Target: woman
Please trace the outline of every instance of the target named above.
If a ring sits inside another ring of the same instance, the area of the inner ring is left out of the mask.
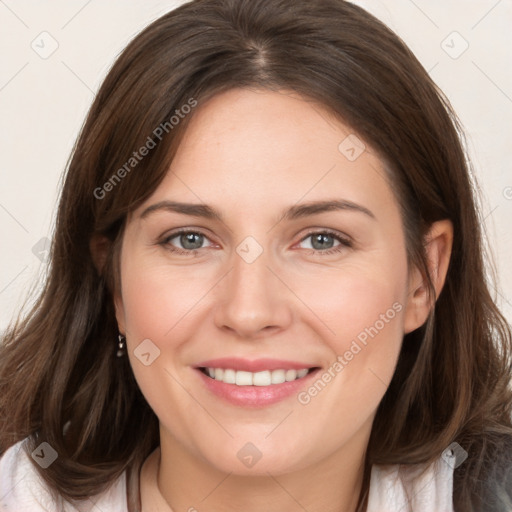
[[[512,495],[511,330],[491,298],[485,280],[480,227],[457,120],[448,103],[410,51],[396,35],[364,10],[342,0],[195,0],[161,17],[134,39],[117,60],[100,89],[76,145],[61,195],[47,284],[31,313],[6,333],[0,353],[0,491],[5,509],[56,510],[307,510],[455,512],[510,510]]]

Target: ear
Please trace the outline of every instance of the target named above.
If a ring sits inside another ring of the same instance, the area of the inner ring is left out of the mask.
[[[108,252],[112,243],[105,235],[95,234],[91,237],[89,245],[92,258],[99,275],[102,274],[107,258]],[[118,290],[116,290],[113,295],[115,311],[119,331],[122,335],[126,333],[125,324],[125,318],[124,309],[121,296]]]
[[[428,269],[435,291],[436,299],[440,294],[444,285],[450,260],[453,242],[453,224],[448,220],[442,220],[432,224],[424,240]],[[435,298],[429,297],[426,277],[415,267],[411,271],[409,278],[408,298],[405,310],[404,321],[404,332],[408,333],[416,329],[425,323],[431,310],[435,304]]]

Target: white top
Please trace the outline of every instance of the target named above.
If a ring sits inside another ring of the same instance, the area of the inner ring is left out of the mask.
[[[22,447],[22,440],[8,449],[0,459],[0,512],[80,512],[129,512],[126,479],[126,472],[104,493],[74,504],[66,501],[58,505],[52,500],[51,495]],[[448,462],[455,460],[445,453],[428,470],[421,478],[415,480],[414,476],[419,472],[420,466],[372,466],[367,512],[437,512],[454,512],[452,503],[453,471],[454,464]],[[159,452],[158,447],[148,458]]]

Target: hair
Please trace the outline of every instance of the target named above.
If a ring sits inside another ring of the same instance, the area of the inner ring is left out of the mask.
[[[52,491],[67,499],[84,499],[103,491],[124,472],[136,469],[159,444],[158,419],[137,386],[128,358],[116,359],[117,325],[112,295],[120,286],[119,263],[120,247],[128,214],[148,198],[164,178],[194,109],[171,125],[168,120],[186,105],[200,104],[216,94],[238,87],[292,91],[320,104],[370,144],[384,164],[401,210],[408,262],[420,269],[434,297],[424,248],[425,234],[434,221],[449,219],[454,227],[453,248],[444,286],[425,325],[405,335],[394,376],[376,412],[367,451],[358,511],[366,510],[371,465],[432,463],[454,441],[468,453],[468,459],[455,469],[453,495],[455,512],[502,510],[511,498],[512,408],[512,344],[510,328],[489,291],[481,216],[461,126],[450,104],[403,41],[385,25],[361,8],[342,0],[196,0],[179,6],[150,24],[130,42],[113,65],[94,100],[70,158],[61,193],[44,285],[27,315],[8,326],[0,346],[0,454],[16,442],[28,437],[27,451],[46,441],[60,454],[57,460],[45,470],[29,459]],[[104,236],[106,257],[98,267],[90,246],[93,235]],[[151,139],[156,147],[133,166],[132,156]],[[113,175],[124,166],[128,174],[113,183]]]

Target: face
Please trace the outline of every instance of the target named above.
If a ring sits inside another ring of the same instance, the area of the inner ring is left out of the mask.
[[[115,299],[119,331],[126,334],[130,362],[141,391],[160,420],[161,438],[166,436],[202,461],[221,470],[241,474],[270,472],[277,474],[303,468],[367,442],[375,412],[391,380],[408,323],[409,280],[404,237],[398,204],[381,163],[368,145],[355,138],[350,128],[333,119],[324,108],[291,92],[234,89],[198,105],[166,178],[144,204],[130,214],[124,235],[120,259],[121,290]],[[218,216],[205,216],[206,209],[178,208],[166,202],[208,205]],[[210,365],[226,382],[216,381],[197,368]],[[308,204],[336,201],[337,207],[298,208]],[[291,369],[308,369],[307,376],[279,383],[295,376]],[[262,455],[253,468],[243,462],[244,457]],[[230,361],[208,363],[219,358],[236,358]]]

